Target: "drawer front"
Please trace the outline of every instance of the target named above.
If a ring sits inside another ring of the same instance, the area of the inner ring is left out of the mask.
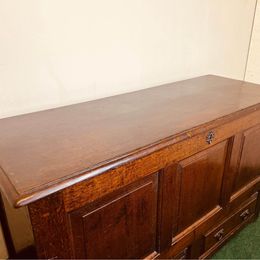
[[[206,251],[216,244],[220,242],[226,238],[230,232],[248,220],[252,216],[255,214],[257,199],[255,195],[254,198],[249,201],[244,207],[231,216],[216,228],[215,228],[205,235],[205,251]]]
[[[172,245],[159,254],[157,258],[160,259],[187,259],[191,257],[191,249],[192,243],[194,240],[194,232],[192,231],[188,232],[186,232],[175,237],[173,241],[175,241],[171,244]]]

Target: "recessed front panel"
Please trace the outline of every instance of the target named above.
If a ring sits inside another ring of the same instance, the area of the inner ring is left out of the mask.
[[[74,239],[75,257],[79,258],[96,258],[100,259],[109,258],[128,258],[145,257],[155,251],[156,231],[157,205],[157,173],[144,181],[137,183],[129,189],[128,188],[103,202],[96,204],[91,208],[81,209],[71,213],[71,223],[74,235]]]
[[[239,168],[238,173],[235,180],[234,191],[238,190],[260,175],[260,127],[259,125],[255,127],[250,129],[245,132],[244,132],[242,144],[243,144],[241,155],[241,159]]]
[[[192,224],[214,208],[220,203],[221,195],[222,178],[224,171],[227,146],[227,140],[208,149],[190,157],[180,162],[178,172],[181,176],[180,201],[179,205],[178,230],[179,232]]]

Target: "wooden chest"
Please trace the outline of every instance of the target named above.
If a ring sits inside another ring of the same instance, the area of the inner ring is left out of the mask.
[[[210,256],[235,233],[257,217],[259,211],[260,169],[260,85],[209,75],[103,99],[0,120],[0,180],[1,190],[14,207],[28,206],[38,255],[39,258],[193,258],[205,258]]]

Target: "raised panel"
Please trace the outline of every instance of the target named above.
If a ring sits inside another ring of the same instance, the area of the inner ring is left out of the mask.
[[[236,191],[240,189],[251,181],[253,181],[256,177],[260,175],[260,156],[259,158],[260,152],[260,127],[259,125],[255,127],[248,130],[244,132],[242,139],[242,143],[241,156],[239,167],[236,178],[235,177],[234,191]]]
[[[225,163],[227,151],[227,141],[224,141],[210,148],[188,158],[179,162],[178,173],[181,177],[180,190],[180,196],[178,220],[178,232],[183,230],[215,208],[220,204],[221,198],[222,181],[225,167]]]
[[[157,174],[154,175],[128,187],[111,197],[111,196],[104,201],[96,203],[87,207],[78,210],[71,213],[70,217],[74,241],[75,258],[96,258],[100,259],[109,258],[137,258],[144,257],[153,253],[156,249],[156,231],[157,209]]]

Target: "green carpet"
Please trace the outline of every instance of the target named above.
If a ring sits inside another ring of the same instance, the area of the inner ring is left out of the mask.
[[[214,259],[260,259],[260,217],[259,217],[256,222],[254,222],[250,224],[236,235],[211,258]]]

